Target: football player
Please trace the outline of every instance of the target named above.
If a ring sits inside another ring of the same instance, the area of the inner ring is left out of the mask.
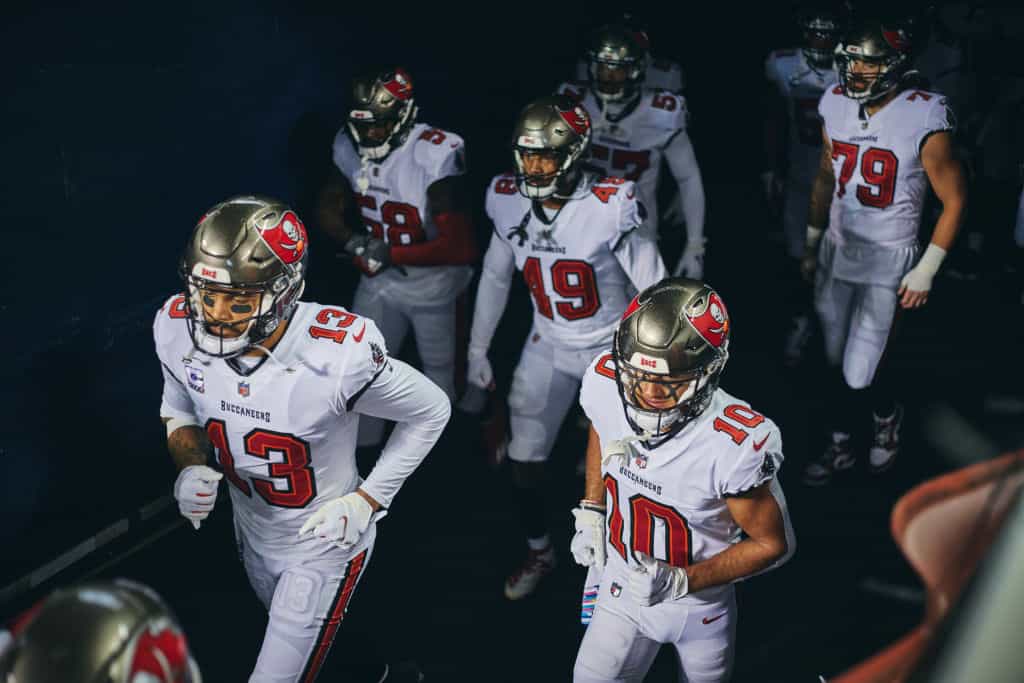
[[[646,63],[644,78],[645,87],[669,91],[681,95],[686,85],[685,73],[678,62],[663,58],[656,58],[652,53],[651,43],[648,30],[645,22],[631,12],[624,12],[622,15],[609,23],[619,23],[636,34],[645,53]],[[580,82],[588,82],[591,77],[591,66],[589,58],[582,58],[577,61],[575,79]]]
[[[533,327],[516,368],[508,400],[511,438],[507,450],[529,548],[525,564],[505,581],[505,595],[510,599],[525,598],[554,567],[555,557],[546,527],[543,492],[547,460],[563,419],[574,401],[585,367],[597,349],[607,345],[617,320],[628,303],[628,287],[643,288],[665,276],[665,268],[654,242],[640,231],[646,213],[633,182],[615,177],[600,177],[583,170],[580,163],[591,138],[591,122],[585,110],[566,97],[556,95],[537,99],[522,110],[516,124],[513,148],[516,173],[495,176],[488,189],[484,206],[495,228],[485,258],[475,306],[468,360],[468,381],[480,388],[493,388],[493,371],[486,355],[507,301],[512,275],[520,269],[531,293],[534,310]]]
[[[60,683],[95,681],[126,683],[202,683],[200,671],[190,652],[186,638],[175,617],[160,597],[152,589],[135,582],[119,579],[111,581],[96,580],[57,590],[14,621],[8,630],[0,630],[0,680],[21,683]]]
[[[701,176],[690,139],[686,132],[687,114],[685,98],[673,92],[644,87],[647,59],[645,36],[624,26],[610,25],[599,28],[593,35],[588,53],[589,80],[560,85],[559,91],[584,107],[594,122],[594,137],[585,163],[602,174],[634,180],[641,200],[649,212],[644,231],[656,240],[659,220],[656,194],[662,163],[666,163],[677,185],[686,227],[686,247],[673,272],[699,278],[703,271],[705,199]]]
[[[704,282],[671,277],[641,292],[627,308],[610,346],[587,366],[579,400],[592,424],[588,446],[585,495],[574,512],[576,530],[570,547],[577,562],[589,568],[584,591],[583,618],[590,622],[578,652],[574,672],[575,683],[641,682],[662,643],[676,648],[683,681],[708,683],[728,680],[732,664],[737,615],[733,583],[781,565],[793,555],[796,543],[778,473],[783,460],[781,433],[773,421],[718,386],[728,358],[731,320],[720,296]]]
[[[909,76],[910,46],[905,31],[865,19],[852,26],[835,51],[839,83],[825,92],[818,107],[824,122],[822,154],[809,205],[807,241],[802,267],[808,279],[814,278],[815,304],[824,332],[827,359],[834,368],[830,397],[831,433],[824,454],[805,468],[804,479],[809,486],[828,483],[834,471],[852,467],[856,460],[850,437],[868,403],[873,412],[874,437],[869,452],[869,468],[877,473],[891,466],[898,452],[903,409],[896,401],[882,360],[898,309],[917,309],[927,302],[934,278],[961,225],[966,204],[964,171],[953,153],[953,118],[942,94],[916,88]],[[923,255],[916,238],[929,185],[943,206]]]
[[[779,188],[783,188],[782,219],[786,252],[792,262],[793,301],[807,301],[795,307],[785,346],[784,359],[789,366],[798,363],[810,334],[811,303],[800,283],[799,266],[804,251],[809,197],[821,154],[821,120],[816,107],[824,91],[837,80],[833,57],[841,26],[838,12],[828,5],[817,4],[805,7],[797,15],[803,38],[802,48],[775,50],[769,54],[765,63],[765,74],[778,105],[767,108],[776,115],[765,118],[766,168],[761,177],[766,198],[774,204]],[[781,144],[779,131],[784,132],[785,145]]]
[[[353,79],[349,119],[333,140],[333,158],[336,169],[321,195],[319,216],[322,227],[340,243],[363,271],[352,305],[354,312],[376,321],[389,347],[397,354],[411,326],[425,374],[453,398],[456,389],[456,317],[461,305],[460,296],[472,277],[472,266],[478,255],[464,190],[465,150],[461,136],[418,121],[412,79],[404,69],[392,68],[370,69]],[[383,436],[384,422],[365,419],[359,438],[359,446],[376,446]]]
[[[222,477],[230,493],[239,552],[251,585],[270,614],[265,636],[250,681],[260,683],[315,680],[373,550],[377,521],[386,513],[400,487],[430,450],[448,421],[451,406],[444,392],[415,369],[388,356],[386,343],[373,321],[338,307],[300,301],[310,249],[306,229],[294,211],[275,199],[237,196],[211,208],[192,232],[180,266],[187,291],[170,298],[157,314],[153,331],[165,382],[160,413],[166,424],[170,454],[179,471],[173,490],[181,513],[197,528],[213,509]],[[360,414],[398,422],[365,481],[358,474],[354,455]]]

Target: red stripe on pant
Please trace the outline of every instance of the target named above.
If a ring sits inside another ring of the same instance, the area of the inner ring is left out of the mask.
[[[313,656],[310,660],[302,679],[303,683],[311,683],[315,680],[332,644],[343,617],[348,604],[356,586],[364,565],[368,550],[364,550],[349,562],[345,575],[341,582],[329,614],[322,627]]]

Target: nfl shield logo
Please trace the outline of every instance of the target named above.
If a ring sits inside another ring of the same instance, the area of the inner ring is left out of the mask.
[[[622,589],[621,585],[616,582],[612,582],[610,589],[610,594],[614,597],[618,598],[621,595]]]
[[[240,381],[237,387],[239,395],[243,397],[248,397],[250,394],[250,385],[248,382]]]

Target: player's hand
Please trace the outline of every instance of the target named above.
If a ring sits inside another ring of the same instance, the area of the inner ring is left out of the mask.
[[[174,486],[174,496],[177,501],[181,515],[190,520],[194,528],[198,531],[202,520],[206,519],[216,502],[218,486],[223,474],[205,465],[193,465],[185,468],[179,473]]]
[[[391,266],[390,246],[382,240],[365,234],[358,234],[352,236],[346,243],[344,247],[346,253],[351,254],[354,262],[363,272],[372,277]]]
[[[817,253],[816,249],[806,248],[800,263],[800,272],[805,282],[813,285],[817,267]]]
[[[299,537],[309,533],[331,542],[342,550],[347,550],[355,546],[369,527],[374,511],[369,502],[356,491],[341,497],[330,500],[309,516],[299,531]]]
[[[629,589],[636,602],[642,606],[652,606],[667,600],[679,600],[688,593],[688,577],[684,569],[674,567],[641,552],[636,554],[639,562],[639,567],[630,566],[629,581]]]
[[[699,280],[703,278],[703,267],[704,247],[702,243],[694,245],[688,244],[675,268],[673,272],[673,277],[686,277]]]
[[[761,187],[763,196],[766,202],[770,204],[775,204],[784,192],[784,185],[782,177],[773,170],[769,169],[760,174]]]
[[[581,565],[588,567],[592,566],[603,567],[606,561],[605,546],[605,515],[598,511],[590,509],[575,508],[571,511],[575,519],[575,533],[570,544],[570,549],[576,562]]]
[[[900,305],[905,309],[912,309],[921,307],[927,302],[934,275],[920,268],[920,264],[908,272],[903,278],[897,293],[900,297]]]
[[[492,367],[487,357],[487,350],[477,347],[471,345],[468,351],[467,360],[467,381],[476,386],[490,391],[494,391],[495,385]]]

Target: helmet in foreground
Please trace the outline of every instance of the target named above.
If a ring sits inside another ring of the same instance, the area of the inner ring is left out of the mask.
[[[191,657],[185,636],[174,616],[156,593],[140,584],[124,580],[87,582],[74,587],[55,591],[19,627],[10,646],[0,657],[0,680],[22,683],[201,683],[199,671]]]
[[[294,211],[280,201],[264,197],[243,196],[230,199],[211,208],[201,219],[193,232],[180,265],[180,273],[187,286],[186,311],[189,331],[195,348],[208,355],[225,358],[238,355],[269,337],[294,311],[303,290],[308,259],[308,238],[305,227]],[[212,312],[218,301],[225,301],[231,316],[229,321],[214,318]]]
[[[618,387],[627,420],[636,433],[646,435],[649,444],[659,445],[674,436],[708,407],[728,358],[728,350],[731,321],[720,297],[711,287],[700,281],[683,278],[667,278],[640,293],[629,305],[615,333],[613,347]]]

